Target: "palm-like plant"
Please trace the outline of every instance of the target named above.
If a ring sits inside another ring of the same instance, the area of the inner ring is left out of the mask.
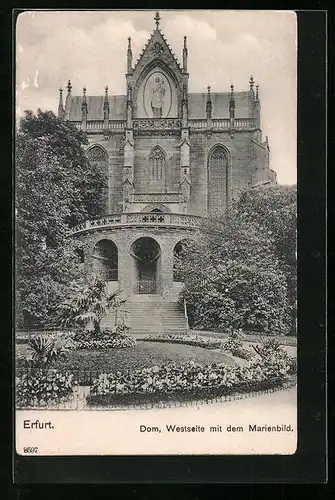
[[[49,339],[48,337],[41,335],[37,335],[29,339],[27,348],[28,354],[28,360],[34,367],[39,368],[46,368],[52,363],[61,359],[65,359],[66,355],[65,349],[60,345],[59,346],[55,339]]]
[[[95,277],[84,289],[78,289],[77,293],[71,298],[60,305],[58,309],[60,313],[59,317],[59,321],[62,326],[69,326],[77,324],[85,324],[85,329],[96,334],[100,334],[100,324],[101,320],[110,309],[118,309],[125,300],[120,297],[120,290],[108,295],[106,289],[106,283],[99,278]]]

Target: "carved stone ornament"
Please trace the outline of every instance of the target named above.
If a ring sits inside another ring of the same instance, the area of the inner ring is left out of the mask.
[[[153,44],[152,51],[156,56],[158,56],[164,53],[164,49],[162,45],[158,42],[156,42]]]
[[[133,124],[133,128],[137,130],[140,129],[177,129],[181,128],[182,124],[181,120],[177,119],[144,119],[142,120],[134,120]]]

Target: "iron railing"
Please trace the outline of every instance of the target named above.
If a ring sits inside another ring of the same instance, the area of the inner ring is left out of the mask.
[[[157,290],[157,283],[156,279],[138,279],[136,280],[135,281],[135,286],[134,293],[139,294],[156,294]]]
[[[182,401],[186,404],[194,400],[208,401],[218,397],[228,400],[240,399],[245,397],[292,387],[296,384],[296,378],[292,377],[275,387],[271,380],[260,383],[257,387],[253,387],[248,383],[238,390],[244,393],[238,394],[228,387],[213,387],[211,391],[208,391],[210,371],[206,373],[203,382],[204,388],[198,390],[184,390],[169,394],[164,392],[153,393],[150,385],[139,388],[138,381],[131,370],[124,370],[118,371],[119,377],[106,378],[106,373],[112,373],[110,369],[100,370],[44,369],[30,368],[17,368],[15,375],[15,405],[18,410],[38,409],[59,410],[90,410],[114,408],[129,408],[141,406],[150,407],[170,402],[178,404]],[[127,393],[122,389],[125,379],[127,383]],[[58,382],[49,383],[58,375]]]

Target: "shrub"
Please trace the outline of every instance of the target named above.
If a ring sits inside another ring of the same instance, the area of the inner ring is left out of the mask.
[[[33,335],[29,338],[28,343],[26,361],[27,366],[30,366],[40,368],[45,368],[49,366],[54,362],[66,358],[66,351],[63,345],[59,344],[55,338],[51,338],[47,336],[43,335]]]
[[[288,373],[291,375],[296,375],[297,371],[297,359],[294,357],[289,357],[289,369]]]
[[[251,351],[243,347],[242,341],[238,340],[238,336],[235,332],[234,334],[230,336],[227,340],[222,343],[221,349],[226,352],[228,352],[234,356],[244,359],[248,360],[252,358],[253,355]]]
[[[59,372],[55,370],[44,370],[40,369],[34,370],[31,369],[19,374],[16,378],[16,403],[18,407],[23,406],[44,406],[51,402],[58,402],[68,399],[72,393],[73,381],[73,375],[68,372]]]
[[[274,339],[264,339],[260,338],[259,340],[260,344],[257,344],[252,346],[255,352],[262,358],[267,358],[267,357],[272,355],[287,356],[286,352],[283,350],[278,340]]]

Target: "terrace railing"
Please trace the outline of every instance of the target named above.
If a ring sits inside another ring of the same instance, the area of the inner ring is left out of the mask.
[[[88,220],[74,227],[68,235],[73,235],[79,233],[96,230],[100,228],[107,228],[136,227],[166,227],[177,228],[198,229],[203,219],[199,216],[184,214],[158,213],[148,212],[130,213],[115,214],[107,215],[103,217]]]

